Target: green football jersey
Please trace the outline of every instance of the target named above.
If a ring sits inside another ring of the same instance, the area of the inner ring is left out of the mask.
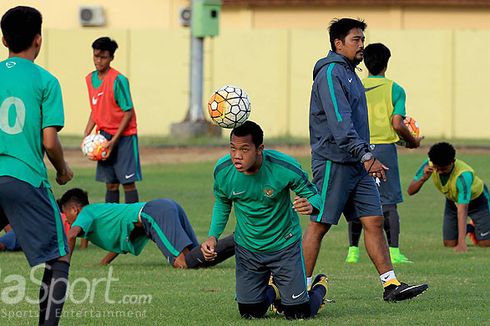
[[[127,204],[105,203],[91,204],[84,207],[77,217],[72,227],[79,226],[83,232],[81,236],[98,246],[108,251],[119,253],[130,253],[134,255],[139,255],[150,238],[143,236],[139,236],[133,239],[130,239],[131,232],[133,231],[138,220],[139,213],[146,203],[140,202],[138,203]]]
[[[321,198],[315,186],[309,181],[308,176],[297,161],[285,154],[272,150],[264,150],[262,165],[257,173],[249,175],[237,171],[229,155],[222,158],[217,162],[214,172],[214,187],[215,201],[209,235],[219,238],[225,227],[233,205],[236,218],[235,242],[250,251],[272,252],[283,249],[301,238],[301,229],[298,214],[293,210],[290,191],[295,192],[298,196],[308,199],[317,212],[321,206]]]
[[[29,183],[35,187],[50,187],[46,167],[43,160],[44,156],[42,133],[42,128],[53,127],[62,128],[64,124],[64,116],[61,90],[58,80],[47,71],[29,60],[13,57],[0,62],[0,176],[10,176]]]

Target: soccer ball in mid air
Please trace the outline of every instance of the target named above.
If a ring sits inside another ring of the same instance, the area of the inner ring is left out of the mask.
[[[235,86],[226,85],[218,89],[213,93],[208,102],[208,113],[214,123],[223,128],[234,128],[243,124],[249,118],[251,107],[249,97],[243,89]]]
[[[97,161],[102,159],[107,156],[107,152],[104,146],[108,141],[103,135],[99,134],[91,134],[84,138],[82,145],[82,153],[86,156],[91,160]]]
[[[414,137],[419,137],[420,135],[420,130],[419,126],[417,122],[414,118],[407,116],[403,121],[405,125],[409,130]],[[406,147],[408,143],[405,140],[401,139],[397,142],[397,145],[404,146]]]

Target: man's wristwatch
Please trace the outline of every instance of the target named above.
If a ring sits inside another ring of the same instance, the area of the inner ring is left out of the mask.
[[[361,163],[363,163],[372,159],[373,158],[373,154],[370,152],[368,152],[364,154],[361,158]]]

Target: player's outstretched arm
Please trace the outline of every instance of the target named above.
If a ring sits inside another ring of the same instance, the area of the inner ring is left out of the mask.
[[[423,174],[420,178],[416,178],[412,180],[411,184],[409,186],[407,191],[410,196],[416,194],[422,187],[425,182],[431,177],[433,170],[433,169],[430,165],[426,164],[424,167]]]
[[[468,204],[456,204],[457,208],[458,233],[458,240],[457,245],[452,249],[456,252],[467,252],[468,248],[465,240],[466,234],[466,228],[468,213]]]
[[[206,241],[201,244],[201,250],[203,254],[206,261],[213,261],[217,256],[217,254],[215,250],[217,244],[217,240],[215,236],[210,236]]]
[[[73,173],[67,163],[64,159],[63,149],[60,141],[58,135],[56,127],[48,127],[43,129],[43,145],[49,160],[55,168],[57,172],[56,180],[58,184],[63,185],[70,181],[73,177]]]
[[[80,226],[73,226],[75,227],[71,227],[67,234],[67,238],[70,250],[70,260],[75,248],[76,243],[76,239],[79,234],[80,234],[82,230]]]
[[[100,265],[107,265],[113,261],[119,254],[114,252],[110,252],[100,261]]]

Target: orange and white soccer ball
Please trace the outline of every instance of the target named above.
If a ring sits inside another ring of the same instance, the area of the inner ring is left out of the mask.
[[[420,135],[420,129],[419,125],[415,119],[411,117],[407,116],[406,116],[403,122],[404,122],[405,125],[409,130],[414,137],[419,137]],[[407,142],[405,140],[401,139],[397,142],[398,145],[403,146],[407,146]]]
[[[213,93],[208,102],[208,112],[211,119],[214,123],[223,128],[234,128],[243,124],[249,118],[251,106],[249,98],[246,92],[241,88],[234,86],[227,85],[218,89]]]
[[[91,134],[84,138],[82,145],[82,153],[86,156],[91,160],[97,161],[102,159],[107,156],[107,152],[104,146],[108,141],[103,135],[99,134]]]

